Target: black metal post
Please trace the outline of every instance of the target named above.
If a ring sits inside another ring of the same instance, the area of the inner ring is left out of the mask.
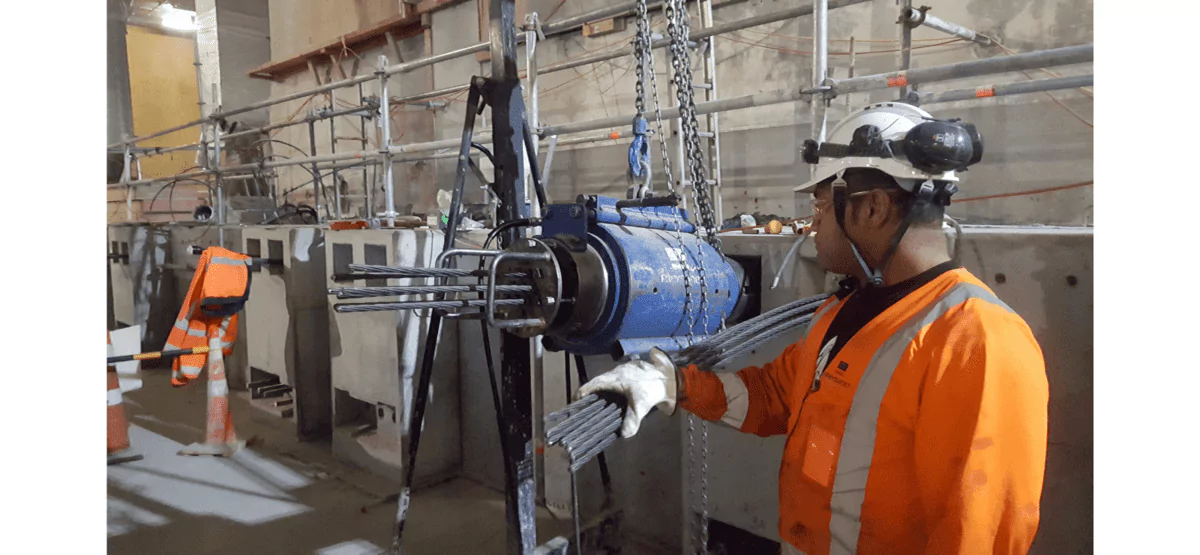
[[[404,488],[400,495],[394,541],[396,550],[400,548],[415,471],[416,459],[419,446],[424,414],[436,353],[442,317],[440,311],[432,310],[430,316],[417,387],[414,393],[414,403],[409,432],[408,457],[406,462]],[[453,248],[458,224],[460,218],[459,207],[465,182],[466,162],[471,146],[471,139],[476,116],[480,109],[481,93],[479,86],[472,86],[469,93],[461,147],[448,225],[444,235],[443,251]],[[436,293],[435,301],[445,301],[445,293]]]
[[[489,99],[492,107],[493,137],[495,164],[495,186],[502,204],[501,220],[508,221],[529,217],[524,181],[524,104],[521,93],[516,60],[515,0],[491,0],[490,11],[491,64],[492,70]],[[536,547],[535,499],[536,487],[534,476],[532,430],[531,352],[530,341],[503,331],[501,341],[502,406],[506,422],[506,446],[515,474],[515,487],[507,493],[506,512],[508,525],[507,550],[510,554],[530,555]],[[514,227],[501,235],[501,247],[506,248],[521,239],[520,231]]]
[[[315,196],[314,201],[315,210],[317,214],[318,223],[320,223],[322,203],[323,184],[317,167],[317,163],[313,162],[311,166],[314,177],[313,183]],[[310,154],[315,157],[317,153],[315,134],[315,119],[309,118],[308,124]],[[327,220],[330,217],[327,204],[325,207]]]

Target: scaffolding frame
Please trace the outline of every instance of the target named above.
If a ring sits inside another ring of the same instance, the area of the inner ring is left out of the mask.
[[[224,225],[227,210],[222,182],[260,175],[268,169],[307,165],[311,170],[319,218],[323,192],[320,170],[337,170],[366,165],[383,165],[384,211],[373,215],[372,184],[362,179],[367,218],[380,217],[391,227],[396,219],[393,165],[397,163],[460,157],[461,138],[392,145],[390,104],[420,102],[469,89],[469,83],[391,99],[389,77],[489,50],[496,56],[497,45],[489,41],[394,65],[381,53],[376,70],[233,109],[216,108],[205,118],[108,145],[109,150],[123,153],[127,164],[120,183],[107,185],[109,189],[126,188],[130,204],[136,187],[211,176],[215,181],[215,218]],[[900,8],[901,43],[898,71],[853,76],[854,45],[851,41],[851,73],[845,79],[830,76],[828,18],[830,10],[866,3],[870,0],[814,0],[804,5],[719,24],[712,17],[713,0],[698,0],[700,25],[689,39],[709,42],[702,55],[705,101],[695,104],[696,114],[706,116],[706,131],[712,135],[708,150],[717,214],[721,219],[720,131],[716,117],[719,113],[794,102],[808,102],[814,140],[825,141],[828,104],[835,98],[853,93],[897,89],[900,100],[918,105],[1079,88],[1093,85],[1092,75],[1062,77],[931,93],[913,91],[915,85],[1093,62],[1093,45],[1086,44],[915,69],[911,68],[912,29],[922,26],[987,47],[998,45],[994,39],[912,8],[909,0]],[[809,15],[813,16],[813,59],[811,86],[717,99],[714,38],[720,35]],[[542,24],[532,12],[514,42],[525,44],[524,85],[529,125],[548,146],[543,177],[548,180],[551,159],[557,147],[629,138],[632,114],[548,125],[539,120],[539,76],[628,56],[626,48],[540,66],[537,45],[548,37],[572,31],[589,22],[630,14],[637,2],[622,2],[550,23]],[[310,156],[220,166],[221,143],[296,125],[309,125]],[[354,86],[364,103],[347,109],[335,110],[332,98],[324,111],[311,111],[303,118],[222,135],[222,125],[229,117]],[[194,149],[202,152],[203,169],[165,177],[131,180],[128,173],[138,154],[149,156]],[[333,118],[361,116],[363,149],[337,152]],[[138,148],[137,143],[200,125],[203,133],[200,142],[168,148]],[[325,119],[330,119],[331,153],[316,154],[314,125]],[[382,135],[378,149],[366,149],[366,116],[374,117]],[[529,213],[538,213],[536,195],[531,194],[532,180],[528,166],[523,176]],[[376,103],[365,102],[362,85],[376,81],[380,94]],[[677,105],[662,109],[664,120],[680,118]],[[335,176],[335,219],[341,219],[341,198]],[[491,144],[492,132],[474,133],[475,143]],[[535,388],[532,411],[541,411],[540,387]],[[665,38],[652,42],[652,49],[667,47],[671,41]],[[532,380],[540,386],[540,365],[534,363]],[[682,167],[679,173],[683,188],[688,186]],[[647,1],[648,8],[659,5],[662,1]]]
[[[362,179],[367,218],[381,217],[391,225],[399,214],[395,213],[393,163],[454,158],[458,139],[391,145],[389,107],[392,102],[414,103],[466,90],[466,84],[391,99],[387,93],[389,77],[491,49],[488,41],[407,62],[390,64],[383,54],[376,70],[231,109],[217,106],[208,117],[109,145],[109,149],[124,154],[127,166],[137,165],[138,158],[197,148],[202,154],[202,169],[170,176],[130,180],[128,167],[119,182],[107,185],[109,189],[126,189],[129,217],[136,187],[211,176],[216,183],[216,219],[224,223],[227,209],[221,180],[261,174],[267,170],[302,165],[312,172],[316,203],[320,205],[324,192],[320,164],[353,162],[357,165],[383,165],[384,211],[373,215],[370,199],[374,184]],[[824,140],[827,104],[834,98],[852,93],[897,88],[901,101],[924,104],[1076,88],[1092,84],[1090,76],[1049,79],[937,93],[914,93],[913,85],[1089,62],[1093,61],[1093,45],[1080,45],[910,70],[912,28],[921,26],[986,45],[996,44],[991,38],[914,9],[905,1],[897,23],[902,27],[899,71],[838,79],[830,77],[828,66],[828,11],[864,3],[870,0],[814,0],[808,4],[719,24],[711,19],[712,0],[699,0],[701,24],[689,38],[695,42],[710,41],[705,58],[712,58],[712,37],[799,17],[814,15],[813,87],[771,91],[716,100],[714,90],[705,91],[707,101],[696,103],[696,114],[706,116],[712,134],[709,165],[719,167],[719,131],[715,117],[717,113],[800,101],[810,103],[810,118],[816,141]],[[541,38],[569,32],[589,22],[631,14],[637,2],[624,2],[542,25],[531,12],[516,42],[525,44],[525,85],[531,126],[540,140],[549,142],[548,158],[556,147],[628,138],[629,115],[547,125],[539,120],[537,80],[542,75],[628,56],[626,48],[538,66],[536,42]],[[310,145],[310,156],[219,166],[220,148],[230,140],[299,125],[313,126],[319,120],[357,116],[363,118],[363,148],[338,152],[331,124],[331,153],[316,155],[315,144]],[[350,87],[359,87],[371,81],[377,82],[381,92],[379,100],[340,110],[326,108],[297,119],[222,135],[221,126],[229,117]],[[137,143],[199,125],[204,130],[200,142],[165,148],[138,148]],[[374,117],[383,133],[383,142],[379,149],[366,149],[365,118]],[[715,60],[701,59],[706,81],[715,81]],[[678,119],[680,110],[673,106],[662,109],[664,119]],[[476,133],[479,144],[491,144],[491,132]],[[604,130],[606,134],[561,139],[565,136]],[[335,194],[336,219],[341,219],[341,194]],[[668,47],[669,39],[654,40],[652,48]],[[725,6],[742,0],[733,0],[719,5]],[[722,182],[718,172],[711,179]]]

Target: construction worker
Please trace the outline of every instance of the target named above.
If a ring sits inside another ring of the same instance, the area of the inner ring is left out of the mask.
[[[944,209],[955,190],[956,172],[979,160],[983,146],[972,125],[936,120],[919,108],[901,104],[877,104],[853,114],[833,129],[828,143],[808,150],[806,158],[817,163],[813,180],[796,190],[813,194],[815,245],[822,268],[848,277],[814,315],[805,337],[767,365],[722,374],[675,366],[662,351],[622,365],[582,386],[580,396],[603,390],[622,393],[629,401],[620,435],[629,438],[652,407],[672,414],[677,405],[700,417],[761,436],[788,435],[779,476],[780,530],[784,554],[1022,554],[1028,551],[1037,529],[1047,444],[1048,386],[1042,354],[1028,325],[979,280],[951,261],[942,229]]]

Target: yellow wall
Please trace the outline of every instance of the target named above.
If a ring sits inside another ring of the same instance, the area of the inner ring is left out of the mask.
[[[134,129],[135,135],[143,135],[198,119],[199,112],[194,61],[194,42],[190,39],[168,36],[131,25],[128,29],[127,44]],[[195,163],[196,150],[185,150],[143,159],[140,165],[145,177],[158,177],[180,173]],[[140,143],[142,147],[171,146],[197,142],[201,128],[197,126]]]

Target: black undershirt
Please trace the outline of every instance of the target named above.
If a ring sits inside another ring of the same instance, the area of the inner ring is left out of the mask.
[[[914,291],[947,272],[960,267],[953,261],[946,261],[902,282],[888,286],[859,288],[853,291],[844,284],[838,296],[844,298],[849,295],[843,307],[839,310],[822,341],[822,351],[829,350],[828,355],[821,357],[826,361],[834,360],[841,349],[855,334],[886,309]],[[831,339],[834,343],[829,347]]]

